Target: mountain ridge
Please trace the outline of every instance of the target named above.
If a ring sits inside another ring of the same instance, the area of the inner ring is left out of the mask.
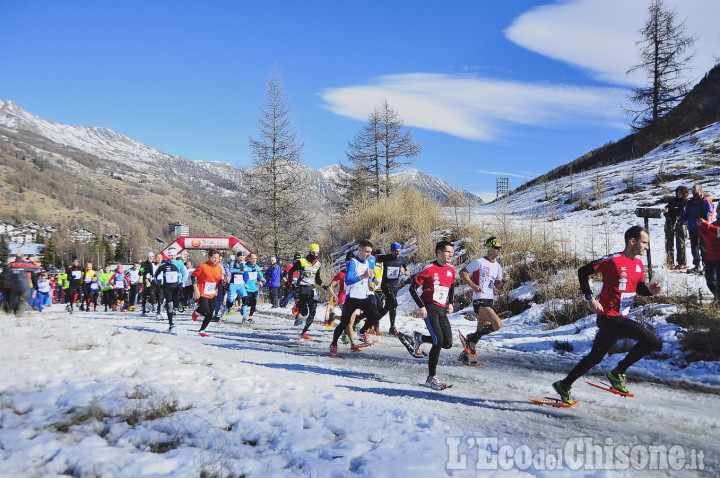
[[[6,220],[65,223],[69,226],[95,225],[99,231],[120,232],[131,226],[134,214],[143,217],[150,236],[162,235],[168,222],[187,222],[193,230],[236,235],[255,220],[247,213],[246,171],[253,166],[242,169],[224,162],[192,160],[166,153],[108,128],[59,124],[32,114],[9,100],[0,100],[0,168],[5,184],[2,189],[0,217]],[[334,165],[318,170],[301,163],[303,170],[318,177],[312,184],[309,208],[323,208],[338,197],[328,177]],[[453,190],[444,181],[415,170],[396,174],[401,179],[410,176],[423,179],[422,184],[412,185],[442,201],[449,198],[447,192]],[[465,191],[476,205],[482,200]],[[398,181],[400,187],[409,186],[408,180]],[[38,194],[43,196],[43,200],[35,201]],[[25,207],[23,203],[32,203],[32,207]],[[224,218],[218,222],[213,217]]]

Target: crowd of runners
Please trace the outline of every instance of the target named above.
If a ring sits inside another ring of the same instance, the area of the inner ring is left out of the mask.
[[[168,318],[168,332],[175,332],[174,316],[184,308],[192,309],[192,320],[200,321],[199,336],[210,337],[208,327],[228,314],[238,313],[240,323],[252,323],[261,288],[265,289],[271,308],[284,307],[292,302],[295,325],[304,325],[299,337],[307,340],[318,309],[319,289],[326,289],[331,298],[324,326],[334,329],[327,356],[338,357],[338,341],[346,342],[352,352],[375,343],[381,317],[389,316],[389,335],[398,337],[414,358],[424,357],[423,345],[429,344],[427,386],[439,391],[449,386],[438,379],[437,370],[441,349],[451,349],[454,340],[447,314],[452,313],[457,274],[451,263],[455,252],[452,243],[442,240],[435,245],[435,259],[409,279],[409,292],[427,329],[427,335],[417,330],[411,336],[400,332],[395,325],[401,277],[410,277],[409,263],[399,242],[391,243],[389,255],[365,239],[347,253],[339,271],[327,285],[322,280],[319,244],[311,244],[306,255],[298,254],[282,269],[273,256],[268,266],[262,268],[255,253],[222,256],[219,250],[207,250],[207,261],[197,266],[178,259],[178,250],[168,249],[166,259],[160,254],[148,253],[145,262],[135,262],[130,268],[104,266],[102,270],[95,270],[90,262],[81,267],[78,258],[56,278],[50,277],[37,265],[20,254],[1,273],[5,309],[20,315],[28,304],[40,311],[54,300],[66,303],[67,312],[97,310],[99,304],[106,311],[131,311],[139,308],[143,316],[154,313],[157,319]],[[628,338],[638,341],[624,359],[606,374],[614,390],[627,393],[625,373],[629,366],[661,347],[661,341],[653,331],[629,316],[634,296],[659,294],[661,288],[659,283],[646,285],[644,267],[640,258],[647,250],[649,237],[646,229],[636,225],[626,231],[624,250],[588,264],[578,270],[580,288],[597,318],[598,332],[591,351],[565,378],[552,384],[563,403],[572,406],[571,385],[602,360],[619,338]],[[466,337],[459,334],[463,350],[457,359],[465,365],[477,365],[476,345],[484,336],[500,329],[502,322],[493,306],[495,291],[505,286],[511,278],[498,262],[503,246],[499,238],[491,237],[484,242],[486,254],[462,267],[459,274],[460,283],[472,290],[472,306],[477,318],[477,330]],[[707,235],[708,266],[715,271],[720,263],[720,222],[702,225],[713,232]],[[604,286],[596,300],[588,282],[591,274],[602,274]]]

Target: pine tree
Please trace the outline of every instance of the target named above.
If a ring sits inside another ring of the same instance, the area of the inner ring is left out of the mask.
[[[391,174],[412,163],[421,150],[420,146],[414,143],[411,132],[405,129],[404,122],[385,100],[382,106],[371,111],[368,117],[368,121],[349,143],[346,153],[347,165],[342,164],[340,173],[334,182],[343,196],[345,205],[348,205],[354,201],[371,199],[378,200],[389,197],[392,192]]]
[[[627,72],[644,71],[648,81],[648,86],[634,88],[630,98],[631,102],[639,106],[638,110],[628,109],[627,112],[633,116],[631,125],[635,130],[654,125],[656,121],[681,101],[690,89],[692,82],[686,75],[688,63],[694,54],[689,52],[693,47],[695,38],[685,33],[685,22],[677,23],[677,11],[667,9],[663,0],[653,0],[648,10],[650,16],[641,32],[642,40],[636,43],[640,46],[640,62]]]
[[[0,265],[5,266],[6,262],[10,255],[10,251],[8,242],[6,234],[0,234],[0,260],[3,262]]]
[[[57,244],[55,239],[54,234],[49,236],[46,242],[44,247],[43,252],[42,266],[46,268],[51,267],[57,267]]]
[[[266,243],[276,257],[280,257],[295,250],[306,235],[308,223],[305,219],[303,207],[310,180],[301,166],[304,143],[297,139],[297,130],[293,127],[292,108],[287,97],[278,69],[274,68],[271,72],[266,85],[267,99],[258,117],[258,139],[249,137],[253,166],[245,170],[248,181],[248,200],[250,209],[254,212],[259,224],[253,227],[250,223],[243,225],[254,229],[249,233],[258,240]]]

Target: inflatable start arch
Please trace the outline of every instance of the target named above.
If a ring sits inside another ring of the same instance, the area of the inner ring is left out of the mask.
[[[234,237],[193,237],[181,236],[163,249],[160,253],[163,257],[163,259],[167,259],[167,251],[172,248],[177,250],[178,255],[184,250],[208,250],[212,249],[223,250],[230,250],[237,254],[242,253],[247,254],[251,252],[241,241]]]

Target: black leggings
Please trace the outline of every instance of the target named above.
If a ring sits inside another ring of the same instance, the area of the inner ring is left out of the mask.
[[[365,334],[371,328],[377,326],[380,320],[385,314],[381,307],[378,307],[378,303],[382,299],[375,293],[367,298],[367,304],[361,308],[362,312],[356,319],[356,323],[365,318],[365,323],[358,333]]]
[[[383,287],[383,291],[385,296],[385,301],[384,310],[389,314],[390,324],[391,328],[395,326],[396,310],[398,306],[397,297],[397,289],[392,286]]]
[[[257,300],[259,291],[248,291],[246,296],[242,298],[242,304],[247,307],[248,307],[249,311],[248,312],[248,316],[252,316],[256,310]],[[314,316],[314,310],[312,315]]]
[[[343,306],[341,320],[334,331],[332,345],[337,347],[338,340],[349,324],[355,310],[359,309],[366,311],[370,309],[371,303],[369,297],[364,299],[354,298],[347,297]],[[367,320],[372,320],[369,316]]]
[[[173,321],[174,309],[178,307],[180,302],[180,293],[182,289],[182,286],[173,285],[175,286],[163,287],[163,294],[166,302],[167,312],[167,316],[169,321],[169,325],[173,326]],[[157,313],[160,313],[159,308]]]
[[[429,354],[428,369],[429,376],[435,376],[437,364],[439,360],[440,352],[442,348],[449,349],[452,347],[452,332],[447,315],[446,308],[430,303],[425,303],[425,307],[427,311],[425,322],[430,336],[422,335],[422,342],[432,344]]]
[[[78,302],[82,303],[83,292],[81,284],[73,284],[71,283],[67,290],[65,295],[66,303],[71,304],[75,304],[75,295],[77,292],[77,298]]]
[[[300,316],[306,316],[306,321],[302,333],[306,333],[314,320],[316,312],[317,303],[314,299],[315,292],[313,288],[309,287],[299,287],[295,293],[298,303],[297,305]]]
[[[628,338],[638,341],[614,370],[618,373],[625,373],[629,367],[651,352],[662,348],[662,343],[659,337],[642,324],[624,317],[599,315],[597,319],[598,331],[591,350],[569,373],[563,381],[563,385],[569,389],[575,381],[586,373],[593,367],[601,362],[604,357],[620,338]]]
[[[202,326],[201,324],[200,332],[204,331],[210,322],[213,316],[216,307],[217,301],[217,295],[211,298],[203,297],[201,296],[198,301],[198,306],[197,310],[198,314],[204,316]]]

